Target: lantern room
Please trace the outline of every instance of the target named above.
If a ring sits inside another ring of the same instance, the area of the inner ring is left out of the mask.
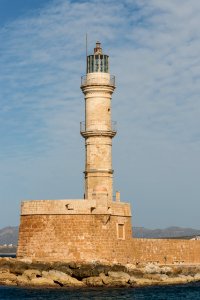
[[[92,73],[96,72],[109,73],[109,56],[104,54],[103,54],[100,42],[96,42],[96,46],[94,49],[94,54],[92,55],[87,56],[87,73]]]

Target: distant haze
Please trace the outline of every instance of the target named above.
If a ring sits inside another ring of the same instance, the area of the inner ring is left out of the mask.
[[[133,226],[143,226],[149,228],[164,228],[174,225],[200,229],[199,213],[200,209],[200,99],[200,1],[174,0],[163,1],[155,0],[90,1],[48,0],[33,1],[7,0],[0,2],[0,162],[0,227],[19,224],[20,204],[21,199],[49,199],[82,198],[84,191],[83,171],[84,167],[84,141],[79,133],[79,122],[84,120],[84,98],[80,90],[80,78],[85,72],[85,34],[88,33],[88,52],[92,53],[96,40],[101,40],[104,52],[110,56],[111,74],[116,75],[117,88],[113,96],[112,105],[113,120],[118,121],[118,133],[113,143],[114,190],[120,190],[122,200],[132,203]]]
[[[133,237],[138,238],[182,238],[191,238],[195,236],[200,236],[200,230],[189,228],[171,227],[164,229],[153,229],[155,230],[145,228],[143,227],[133,227]],[[18,239],[18,227],[12,227],[11,226],[0,229],[0,245],[9,244],[17,245]]]

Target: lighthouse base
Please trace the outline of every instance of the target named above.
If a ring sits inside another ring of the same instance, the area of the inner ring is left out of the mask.
[[[193,264],[200,264],[200,240],[140,239],[132,238],[131,217],[130,208],[129,204],[121,202],[109,202],[105,205],[105,199],[97,199],[95,200],[50,200],[26,201],[22,203],[21,216],[17,256],[19,259],[23,259],[39,261],[58,261],[88,263],[94,263],[98,262],[108,264],[112,263],[129,264],[147,263],[172,264],[182,263]]]
[[[111,202],[107,207],[98,205],[98,201],[92,200],[39,200],[37,201],[26,201],[22,203],[21,218],[17,256],[18,258],[47,261],[62,261],[118,263],[129,263],[133,254],[131,242],[132,236],[130,205],[126,203]]]

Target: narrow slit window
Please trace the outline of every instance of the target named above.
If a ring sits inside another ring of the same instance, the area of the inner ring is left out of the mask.
[[[124,224],[117,224],[117,233],[118,239],[125,239],[125,235]]]

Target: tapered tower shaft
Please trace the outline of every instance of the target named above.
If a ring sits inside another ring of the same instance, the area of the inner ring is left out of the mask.
[[[111,100],[112,94],[115,88],[115,77],[109,74],[109,56],[104,54],[103,55],[101,45],[98,41],[94,50],[94,54],[87,56],[87,74],[82,77],[81,88],[85,96],[85,121],[81,123],[81,133],[85,140],[85,188],[85,198],[90,200],[93,199],[94,195],[97,191],[101,191],[107,195],[108,201],[112,201],[113,189],[112,148],[112,139],[116,133],[116,124],[111,119]]]

